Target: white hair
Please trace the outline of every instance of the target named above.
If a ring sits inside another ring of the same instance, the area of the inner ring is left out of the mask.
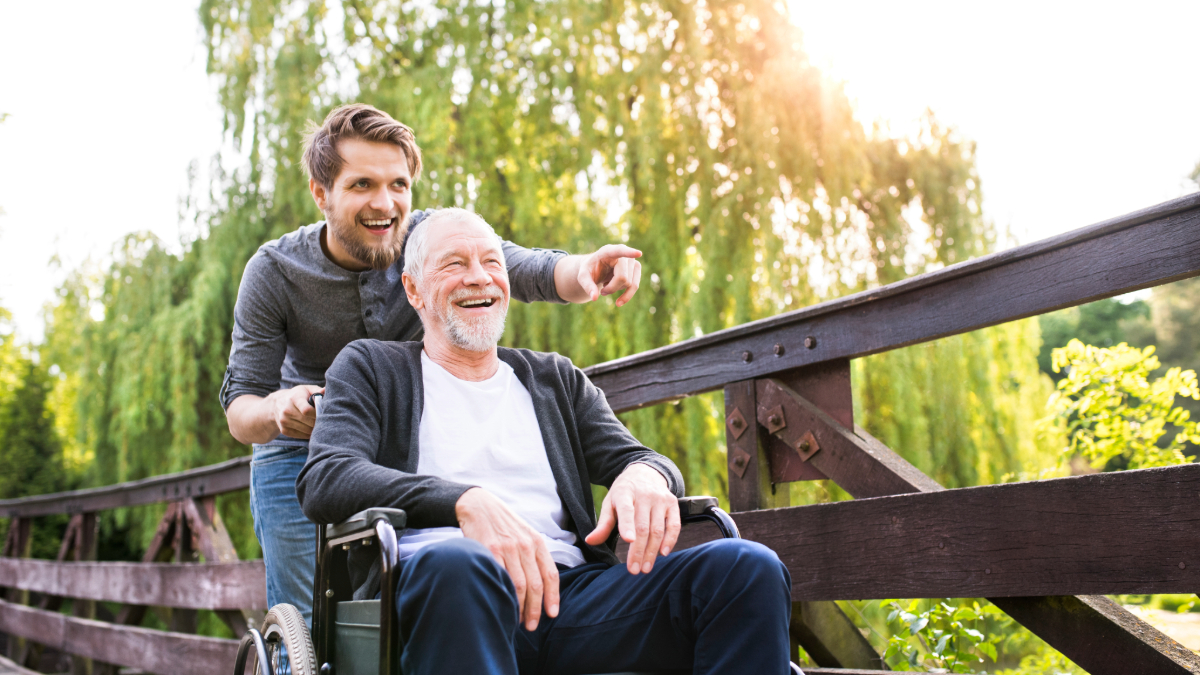
[[[429,247],[429,233],[433,228],[449,222],[478,222],[497,240],[501,264],[507,267],[503,251],[503,241],[488,222],[477,214],[462,208],[446,208],[436,210],[417,224],[408,233],[404,251],[404,264],[403,273],[408,274],[417,284],[421,282]]]

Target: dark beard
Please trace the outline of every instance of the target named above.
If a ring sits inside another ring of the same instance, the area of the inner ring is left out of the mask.
[[[408,223],[406,219],[395,226],[382,247],[373,247],[364,242],[357,230],[358,224],[354,221],[347,225],[337,221],[331,214],[325,213],[330,233],[347,252],[356,260],[376,270],[383,270],[389,268],[400,258],[403,248],[404,237]]]

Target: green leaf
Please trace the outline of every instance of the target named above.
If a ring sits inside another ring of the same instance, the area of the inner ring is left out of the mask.
[[[935,655],[941,655],[952,636],[951,634],[944,634],[937,642],[935,646],[932,651]]]

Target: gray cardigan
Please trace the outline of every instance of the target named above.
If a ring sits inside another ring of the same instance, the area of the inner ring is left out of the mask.
[[[419,454],[419,427],[424,400],[421,358],[422,343],[358,340],[347,345],[326,372],[326,391],[322,412],[311,439],[308,459],[297,480],[297,494],[305,516],[317,523],[336,523],[363,509],[374,507],[402,508],[408,513],[408,527],[421,528],[458,525],[454,506],[462,493],[474,486],[416,474]],[[567,529],[575,534],[586,561],[616,563],[613,532],[607,546],[593,547],[582,540],[597,524],[590,484],[609,486],[631,462],[648,464],[664,475],[674,495],[684,495],[682,476],[670,460],[639,443],[616,417],[603,394],[569,359],[557,354],[501,347],[498,358],[510,365],[531,396],[557,489],[569,519]],[[365,574],[370,554],[365,550],[361,556],[351,554],[350,564],[357,597],[372,597],[378,588],[376,574]]]

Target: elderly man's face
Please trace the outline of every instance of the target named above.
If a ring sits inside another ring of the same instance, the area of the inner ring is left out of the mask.
[[[428,250],[421,281],[417,287],[418,300],[423,306],[422,319],[427,337],[440,334],[457,347],[471,351],[488,351],[496,346],[503,332],[509,299],[509,281],[498,239],[480,223],[473,221],[438,223],[435,230],[429,232]]]

